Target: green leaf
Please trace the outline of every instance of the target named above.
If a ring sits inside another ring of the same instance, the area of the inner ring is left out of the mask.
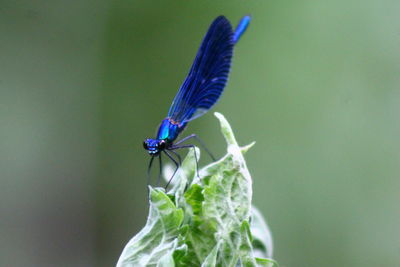
[[[202,264],[201,267],[211,267],[216,266],[217,262],[217,257],[221,242],[218,242],[216,245],[205,259]]]
[[[250,225],[251,231],[253,237],[252,246],[253,244],[254,255],[259,258],[271,258],[273,253],[273,245],[272,238],[270,230],[265,221],[260,211],[256,207],[252,206],[251,213],[251,221]]]
[[[243,156],[255,143],[243,147],[239,147],[229,124],[221,114],[215,113],[220,122],[221,131],[225,138],[228,147],[226,155],[219,160],[210,164],[199,171],[200,177],[197,176],[195,159],[200,157],[200,152],[197,148],[189,152],[172,183],[168,196],[160,189],[150,189],[150,210],[148,220],[145,227],[126,245],[118,262],[117,266],[200,266],[208,267],[215,266],[268,266],[275,263],[269,259],[272,255],[272,241],[270,232],[260,213],[251,205],[252,195],[252,180]]]
[[[257,266],[256,261],[253,255],[252,250],[252,239],[251,235],[250,228],[248,221],[243,221],[242,225],[241,226],[241,242],[239,256],[240,254],[240,261],[243,267],[244,266],[249,267],[253,267]]]
[[[118,261],[117,266],[141,266],[156,265],[160,259],[167,260],[162,257],[174,251],[177,245],[177,241],[175,241],[180,226],[183,220],[183,210],[177,208],[167,195],[161,189],[154,189],[150,187],[150,207],[148,219],[146,225],[136,236],[131,239],[125,247]]]
[[[276,261],[272,259],[256,258],[257,266],[264,267],[277,267],[279,266],[277,262]]]

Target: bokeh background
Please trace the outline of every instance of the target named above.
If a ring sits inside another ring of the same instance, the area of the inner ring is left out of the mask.
[[[207,27],[217,15],[225,14],[235,25],[243,14],[251,14],[254,20],[236,48],[230,81],[220,102],[213,110],[222,112],[230,122],[240,143],[244,145],[254,140],[258,143],[247,155],[248,165],[254,180],[254,203],[263,211],[273,232],[276,258],[282,266],[294,267],[349,266],[400,266],[400,89],[400,0],[278,1],[180,1],[86,0],[22,1],[0,0],[0,266],[113,266],[127,241],[144,225],[147,216],[146,179],[145,174],[149,158],[142,147],[142,140],[153,135],[188,70]],[[197,133],[219,157],[226,150],[217,121],[210,113],[190,124],[186,133]]]

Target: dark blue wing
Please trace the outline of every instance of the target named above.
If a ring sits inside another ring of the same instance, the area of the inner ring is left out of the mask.
[[[234,42],[234,34],[231,26],[228,20],[223,16],[219,16],[214,20],[205,36],[187,77],[183,83],[174,99],[169,111],[168,117],[177,122],[182,123],[189,121],[202,115],[212,107],[218,100],[226,84],[228,78],[233,50]]]

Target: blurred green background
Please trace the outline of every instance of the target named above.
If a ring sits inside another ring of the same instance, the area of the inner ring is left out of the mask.
[[[153,136],[190,66],[207,27],[217,15],[225,14],[235,25],[243,14],[251,14],[254,20],[236,48],[230,81],[220,102],[213,110],[222,112],[230,122],[241,144],[257,141],[256,146],[247,154],[248,164],[254,180],[254,202],[266,217],[273,232],[276,258],[283,267],[360,266],[400,266],[400,89],[400,0],[372,1],[180,1],[86,0],[22,1],[0,0],[0,266],[113,266],[127,241],[144,225],[147,216],[146,173],[149,157],[142,147],[142,139]],[[217,121],[210,113],[190,124],[186,134],[197,133],[219,157],[225,150]]]

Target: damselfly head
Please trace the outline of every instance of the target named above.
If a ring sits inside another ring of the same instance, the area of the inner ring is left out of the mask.
[[[162,139],[161,140],[157,139],[145,139],[145,141],[143,143],[143,147],[147,150],[150,155],[155,156],[157,155],[166,148],[166,141]]]

